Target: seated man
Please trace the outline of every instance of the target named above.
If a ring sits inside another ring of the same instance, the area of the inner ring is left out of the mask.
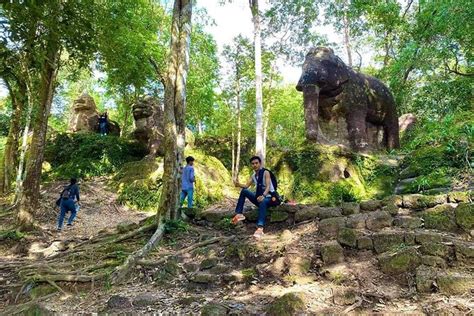
[[[258,206],[258,212],[257,229],[253,236],[258,239],[264,235],[263,229],[265,222],[267,208],[269,207],[272,200],[271,192],[275,192],[269,171],[262,168],[261,161],[261,157],[255,156],[250,159],[250,161],[252,168],[255,172],[251,177],[246,184],[241,184],[235,180],[234,182],[235,186],[242,188],[235,211],[237,213],[232,220],[233,225],[244,220],[243,209],[246,198],[255,205]],[[253,184],[256,184],[256,192],[254,193],[247,189]],[[259,179],[259,175],[263,177],[263,179]]]

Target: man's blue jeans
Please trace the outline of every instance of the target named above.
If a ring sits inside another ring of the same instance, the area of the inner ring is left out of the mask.
[[[188,189],[186,190],[182,190],[181,193],[180,201],[180,205],[182,205],[186,197],[187,197],[187,200],[188,208],[192,208],[193,206],[193,189]]]
[[[247,189],[242,189],[239,197],[235,212],[242,215],[245,201],[245,197],[246,198],[255,205],[258,206],[258,214],[257,227],[263,227],[265,223],[266,215],[267,208],[268,208],[271,201],[271,197],[266,197],[260,204],[257,200],[256,194]]]
[[[99,124],[100,134],[103,135],[107,135],[107,124],[106,122],[102,122]]]
[[[64,199],[61,201],[60,208],[60,212],[58,220],[58,229],[62,229],[63,224],[65,216],[68,211],[72,213],[71,214],[68,219],[68,224],[72,224],[75,218],[77,213],[77,209],[75,204],[73,200],[71,199]]]

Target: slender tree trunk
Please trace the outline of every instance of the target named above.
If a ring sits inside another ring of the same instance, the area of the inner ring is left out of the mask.
[[[235,179],[237,180],[238,178],[240,166],[240,162],[241,142],[242,127],[241,116],[241,107],[240,96],[241,92],[240,83],[240,74],[237,80],[237,133],[237,137],[235,165]]]
[[[2,161],[2,168],[0,176],[0,193],[6,194],[12,189],[11,185],[15,177],[16,169],[18,162],[18,152],[21,129],[21,119],[24,108],[25,89],[23,83],[17,83],[15,88],[12,83],[5,80],[10,96],[12,103],[12,113],[9,131]]]
[[[145,246],[128,257],[124,264],[116,269],[112,276],[112,283],[122,282],[135,263],[151,251],[162,237],[164,232],[163,225],[165,219],[173,219],[177,218],[180,178],[180,170],[184,152],[185,142],[185,127],[186,87],[187,73],[189,65],[189,56],[192,8],[192,0],[175,0],[173,12],[171,35],[171,51],[168,64],[168,70],[166,75],[164,117],[164,145],[166,149],[164,160],[163,185],[157,215],[157,229]]]
[[[263,130],[263,115],[262,80],[261,50],[261,35],[260,16],[259,11],[258,0],[249,0],[250,8],[252,13],[254,28],[254,41],[255,63],[255,80],[256,102],[256,154],[261,157],[263,165],[265,161],[265,157],[264,144],[265,142]]]
[[[50,113],[55,85],[55,81],[58,69],[59,59],[59,43],[53,43],[44,64],[40,78],[39,91],[39,106],[34,115],[33,124],[34,129],[30,147],[28,152],[29,158],[27,162],[25,178],[23,185],[23,191],[24,193],[20,202],[20,209],[18,215],[18,223],[23,230],[32,228],[34,223],[32,213],[37,211],[39,204],[39,198],[40,184],[48,124],[48,120]]]
[[[232,150],[231,158],[231,163],[232,169],[231,167],[232,180],[235,181],[236,179],[236,164],[235,160],[236,150],[236,141],[235,132],[233,128],[232,127],[231,140],[231,152]]]
[[[346,48],[348,59],[348,63],[349,67],[353,67],[352,56],[350,41],[350,28],[348,14],[348,10],[349,10],[347,1],[346,0],[345,4],[343,20],[344,28],[344,43]]]

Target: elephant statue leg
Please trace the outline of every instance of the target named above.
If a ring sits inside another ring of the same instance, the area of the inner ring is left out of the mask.
[[[307,140],[312,141],[317,141],[318,137],[319,123],[318,125],[319,89],[317,86],[311,85],[313,86],[308,86],[304,88],[303,92],[304,104],[304,113],[306,129],[306,136]]]
[[[353,149],[360,152],[364,152],[368,150],[368,140],[366,128],[366,111],[358,110],[360,111],[355,111],[350,114],[346,116],[349,141]]]
[[[399,131],[398,118],[394,114],[393,117],[389,117],[385,120],[384,125],[384,140],[385,138],[387,148],[390,149],[399,148],[400,146]]]

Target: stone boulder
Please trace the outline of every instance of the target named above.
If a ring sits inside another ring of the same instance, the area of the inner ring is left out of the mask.
[[[140,99],[133,105],[132,110],[135,125],[135,129],[133,132],[133,137],[148,148],[150,155],[156,156],[164,154],[163,147],[162,149],[164,123],[163,120],[163,109],[161,104],[154,98],[150,96],[145,97]]]
[[[398,120],[399,122],[399,130],[400,134],[404,134],[403,133],[412,129],[413,129],[417,122],[417,118],[415,115],[411,113],[407,113],[400,116]]]
[[[284,316],[299,315],[303,314],[306,310],[306,299],[304,294],[299,292],[289,293],[285,294],[271,303],[267,308],[266,315],[271,316]]]
[[[99,113],[96,105],[93,98],[88,93],[84,93],[74,101],[71,109],[72,113],[69,122],[69,131],[74,133],[83,132],[99,133]],[[120,128],[117,122],[109,120],[109,134],[118,136],[120,133]]]

